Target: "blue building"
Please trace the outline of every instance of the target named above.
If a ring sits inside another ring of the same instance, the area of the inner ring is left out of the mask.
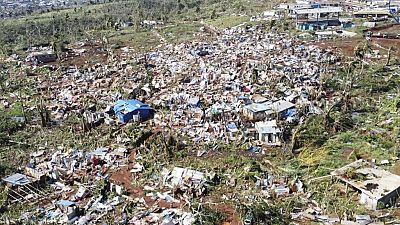
[[[137,100],[118,100],[114,106],[114,110],[116,115],[119,119],[121,121],[125,123],[129,122],[130,120],[141,121],[145,121],[152,118],[154,115],[154,109],[152,108],[148,105],[141,102]]]

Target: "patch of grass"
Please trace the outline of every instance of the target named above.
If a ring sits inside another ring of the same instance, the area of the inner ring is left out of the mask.
[[[180,22],[172,25],[169,25],[159,29],[159,32],[162,37],[169,43],[173,43],[177,44],[192,41],[196,39],[195,35],[200,32],[200,29],[203,25],[199,23],[195,22],[191,23]]]
[[[111,44],[115,44],[121,46],[129,46],[135,49],[136,51],[141,52],[145,52],[153,49],[158,46],[161,42],[160,43],[160,38],[156,36],[154,32],[150,31],[141,31],[137,32],[131,29],[125,29],[127,30],[115,31],[111,31],[107,32],[107,35]]]
[[[222,29],[236,26],[246,22],[249,22],[250,18],[251,17],[245,16],[239,16],[230,15],[226,16],[221,16],[217,18],[213,19],[206,20],[206,23],[215,27],[218,28]]]

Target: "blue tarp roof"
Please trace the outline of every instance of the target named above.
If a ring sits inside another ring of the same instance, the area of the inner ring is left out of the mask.
[[[31,183],[30,179],[25,175],[17,173],[3,179],[5,181],[14,185],[23,185]]]
[[[232,130],[237,129],[237,127],[235,123],[232,122],[228,124],[227,127],[228,129]]]
[[[297,110],[295,109],[288,109],[287,111],[282,114],[282,116],[287,118],[288,117],[292,117],[296,115]]]
[[[140,108],[140,109],[144,109],[151,110],[153,109],[148,105],[141,102],[137,100],[118,100],[114,106],[114,110],[115,112],[124,110],[130,112],[134,111]]]
[[[260,149],[262,148],[257,146],[253,146],[251,147],[247,150],[247,151],[251,153],[260,153],[262,149]]]
[[[76,205],[76,203],[68,200],[60,200],[56,203],[59,205],[68,207],[71,206]]]

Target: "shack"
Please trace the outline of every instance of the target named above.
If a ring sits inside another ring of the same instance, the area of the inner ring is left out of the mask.
[[[354,12],[353,14],[355,18],[387,18],[392,16],[388,10],[361,10],[357,12]]]
[[[31,62],[33,65],[37,65],[46,63],[55,62],[57,58],[56,54],[52,51],[51,50],[47,51],[34,52],[30,54],[29,54],[26,60],[27,61]]]
[[[145,121],[150,119],[154,117],[154,109],[152,108],[148,105],[141,102],[137,100],[118,100],[114,106],[114,111],[119,120],[123,122],[123,123],[127,123],[132,120],[137,121]]]
[[[8,192],[7,201],[12,203],[17,202],[23,202],[39,197],[39,192],[37,188],[35,187],[36,185],[35,181],[31,178],[23,174],[17,173],[14,174],[2,179],[6,182],[6,188]]]
[[[253,121],[260,121],[266,118],[267,114],[266,115],[266,111],[270,109],[267,104],[261,103],[251,103],[253,104],[245,105],[243,108],[243,114],[248,120]]]

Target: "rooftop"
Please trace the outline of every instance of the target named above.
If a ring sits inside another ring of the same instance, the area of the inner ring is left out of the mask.
[[[115,105],[114,107],[114,111],[124,111],[131,112],[140,108],[141,109],[146,109],[151,110],[152,108],[148,105],[141,102],[137,100],[118,100]]]
[[[305,14],[313,14],[330,13],[338,13],[343,12],[343,9],[340,7],[325,7],[327,8],[322,8],[304,9],[300,9],[294,10],[295,14],[300,14],[298,15]]]
[[[357,15],[375,14],[382,15],[388,15],[389,17],[390,13],[386,10],[360,10],[362,11],[355,12],[352,14]]]
[[[358,160],[346,166],[332,172],[332,174],[347,183],[358,189],[369,196],[376,199],[380,199],[400,187],[400,176],[391,173],[380,168],[373,167],[372,165],[368,163],[363,160]],[[348,177],[348,173],[352,171],[362,176],[362,179],[356,179]]]
[[[272,120],[270,121],[260,122],[256,122],[255,125],[255,127],[259,133],[267,134],[274,133],[272,134],[280,133],[281,131],[277,126],[276,120]]]
[[[25,175],[17,173],[3,179],[5,181],[14,185],[25,185],[31,183],[30,179]]]
[[[269,110],[271,108],[268,105],[260,103],[254,103],[244,106],[244,108],[251,111],[256,113],[257,112],[261,112]]]

